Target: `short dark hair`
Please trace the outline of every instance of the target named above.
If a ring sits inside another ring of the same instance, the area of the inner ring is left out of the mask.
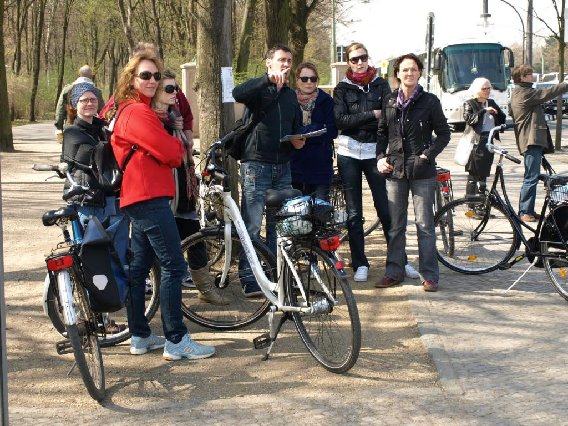
[[[514,67],[511,74],[514,83],[520,83],[522,82],[521,78],[525,76],[530,74],[532,77],[533,70],[531,66],[527,64],[521,64],[521,65]]]
[[[403,55],[396,58],[393,65],[393,70],[395,78],[397,79],[399,83],[401,82],[398,76],[398,74],[400,70],[400,65],[405,59],[409,59],[414,61],[417,64],[420,74],[422,74],[424,67],[423,63],[422,62],[418,56],[412,53],[408,53]]]
[[[276,44],[267,51],[265,59],[271,59],[273,58],[276,51],[281,50],[287,53],[291,53],[291,51],[289,47],[285,45],[281,44]]]

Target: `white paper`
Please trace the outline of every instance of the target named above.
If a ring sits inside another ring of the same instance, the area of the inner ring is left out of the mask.
[[[232,92],[234,88],[234,83],[232,67],[221,67],[221,74],[222,96],[222,103],[234,103],[235,101],[232,95]]]

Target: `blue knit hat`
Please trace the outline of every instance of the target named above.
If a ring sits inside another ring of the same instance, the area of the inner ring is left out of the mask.
[[[71,90],[70,99],[70,103],[73,108],[77,110],[77,105],[80,98],[85,92],[91,92],[95,93],[95,86],[91,83],[83,82],[75,84]]]

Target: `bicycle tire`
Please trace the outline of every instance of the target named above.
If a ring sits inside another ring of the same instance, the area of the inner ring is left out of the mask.
[[[67,336],[73,349],[76,364],[89,395],[95,400],[100,401],[105,397],[105,386],[104,369],[102,355],[97,334],[98,325],[95,316],[90,307],[87,294],[81,283],[77,278],[78,274],[70,269],[69,277],[73,282],[73,295],[74,305],[77,317],[77,324],[66,325]]]
[[[454,235],[453,212],[451,209],[446,211],[446,213],[440,217],[437,223],[438,233],[442,243],[444,252],[450,257],[452,257],[454,253],[455,247],[453,235]],[[436,212],[438,211],[451,201],[449,195],[447,197],[442,194],[440,190],[440,186],[438,184],[436,191],[436,205],[437,207]]]
[[[109,333],[108,323],[106,327],[103,320],[99,321],[100,332],[99,335],[99,342],[101,347],[109,347],[123,342],[129,339],[131,335],[127,326],[127,318],[126,307],[123,307],[120,311],[110,314],[110,318],[117,324],[125,324],[127,328],[116,333]],[[147,293],[146,317],[149,323],[157,311],[159,306],[160,270],[160,265],[156,259],[152,266],[147,282],[149,286]],[[66,330],[63,321],[61,309],[57,296],[57,292],[55,283],[51,282],[48,289],[47,296],[47,313],[55,329],[66,338]]]
[[[240,239],[234,231],[232,235],[232,253],[229,273],[227,278],[228,284],[221,286],[220,280],[225,258],[224,251],[224,234],[222,228],[206,228],[182,241],[182,253],[187,253],[190,248],[202,243],[207,246],[209,272],[215,277],[215,282],[222,297],[229,303],[225,305],[216,305],[200,300],[198,290],[194,288],[182,288],[182,309],[184,316],[191,321],[208,328],[218,330],[235,330],[250,325],[264,316],[269,309],[270,303],[265,297],[257,298],[247,298],[243,295],[240,281],[238,263],[242,248]],[[273,282],[277,282],[276,260],[265,245],[253,239],[253,248],[259,259],[268,278]],[[245,272],[241,271],[240,276],[253,273],[251,271]]]
[[[325,368],[334,373],[344,373],[354,366],[358,358],[361,344],[361,333],[360,322],[356,302],[346,277],[339,273],[335,267],[335,263],[328,254],[316,247],[296,246],[291,256],[306,290],[306,298],[304,298],[296,286],[295,280],[289,268],[285,268],[285,282],[287,299],[294,306],[307,304],[321,310],[313,314],[293,312],[291,314],[301,339],[314,358]],[[322,281],[327,286],[338,303],[334,305],[331,303],[322,286]]]
[[[547,241],[545,242],[541,242],[541,250],[543,266],[552,285],[555,289],[564,299],[568,301],[568,253],[565,248],[561,247],[561,244]]]
[[[440,262],[451,270],[470,275],[482,274],[493,271],[512,257],[519,246],[519,238],[510,217],[503,211],[501,207],[492,202],[482,216],[476,215],[472,207],[484,205],[485,197],[480,196],[456,200],[447,204],[435,214],[435,225],[438,229],[446,215],[452,214],[453,232],[447,236],[453,240],[453,252],[445,251],[443,239],[436,239],[437,255]]]

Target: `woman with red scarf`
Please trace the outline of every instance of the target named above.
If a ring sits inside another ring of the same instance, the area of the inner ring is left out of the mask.
[[[375,151],[376,149],[378,121],[381,116],[383,100],[391,92],[388,84],[369,63],[368,51],[362,43],[353,43],[347,48],[348,66],[346,77],[334,88],[335,116],[336,124],[341,133],[338,139],[337,159],[338,169],[344,183],[348,215],[347,228],[355,281],[367,281],[369,265],[365,252],[363,223],[362,188],[362,177],[364,173],[371,191],[375,208],[382,225],[383,231],[388,242],[388,232],[391,222],[389,213],[385,179],[377,170]],[[408,264],[407,271],[409,277],[417,277],[418,273]]]

